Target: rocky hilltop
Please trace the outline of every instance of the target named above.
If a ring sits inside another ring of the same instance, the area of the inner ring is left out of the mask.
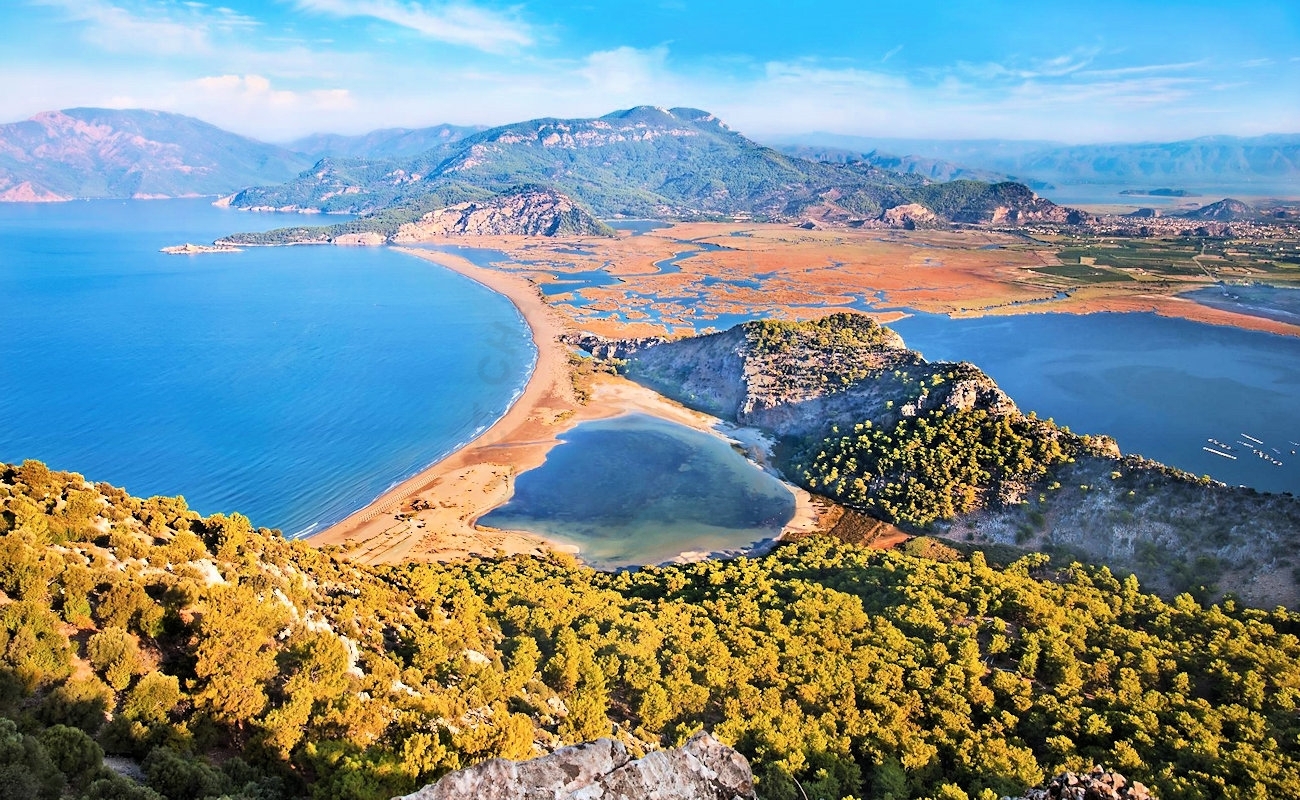
[[[810,323],[750,322],[720,333],[672,341],[659,339],[627,340],[618,346],[599,337],[583,336],[573,340],[586,350],[623,359],[625,375],[679,401],[714,415],[764,429],[783,437],[810,436],[835,426],[850,426],[866,418],[885,422],[939,408],[980,409],[1001,413],[1015,412],[1015,405],[993,380],[969,363],[927,362],[919,353],[907,349],[900,335],[859,314],[837,314]]]
[[[304,167],[306,160],[296,153],[234,134],[193,118],[156,111],[82,108],[41,113],[25,121],[0,126],[0,201],[52,201],[89,198],[147,198],[224,194],[253,183],[288,179]]]
[[[613,230],[595,218],[570,198],[556,191],[542,188],[530,188],[507,193],[485,201],[471,201],[428,212],[415,221],[401,225],[391,240],[396,243],[419,241],[442,236],[511,235],[542,236],[614,236]]]
[[[1234,222],[1254,219],[1259,216],[1255,209],[1243,202],[1232,198],[1226,198],[1221,200],[1184,213],[1179,215],[1187,219],[1222,222]]]
[[[602,358],[612,359],[627,376],[691,407],[771,433],[783,441],[783,468],[791,479],[850,508],[916,532],[938,533],[961,543],[1008,545],[1087,560],[1139,575],[1143,583],[1170,594],[1188,590],[1208,599],[1230,590],[1254,605],[1292,604],[1300,599],[1293,554],[1300,549],[1300,501],[1203,479],[1137,456],[1121,454],[1112,439],[1082,436],[1021,413],[994,381],[973,365],[930,362],[905,346],[900,336],[858,314],[838,314],[807,323],[751,322],[722,333],[676,340],[652,339],[613,341],[587,336],[572,341]]]
[[[751,800],[755,797],[752,772],[746,758],[702,731],[691,737],[682,747],[653,752],[640,759],[632,759],[622,743],[606,738],[562,748],[542,757],[523,762],[495,759],[445,776],[436,783],[407,796],[401,800],[458,800],[472,797],[481,800],[624,800]]]

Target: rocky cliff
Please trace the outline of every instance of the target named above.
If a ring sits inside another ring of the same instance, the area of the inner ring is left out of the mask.
[[[535,188],[509,192],[485,201],[466,202],[428,212],[412,223],[402,224],[391,240],[396,243],[413,242],[443,236],[508,235],[547,236],[614,236],[613,230],[598,220],[567,196],[550,189]]]
[[[654,752],[634,761],[620,742],[604,738],[588,743],[562,748],[546,756],[520,763],[498,758],[445,776],[437,782],[408,796],[403,800],[461,800],[466,797],[481,800],[716,800],[749,800],[755,797],[750,766],[743,756],[702,731],[680,748]]]
[[[768,430],[783,438],[813,435],[836,425],[850,426],[865,419],[887,422],[937,408],[980,409],[1000,413],[1015,412],[1015,405],[993,380],[969,363],[927,362],[920,354],[907,349],[899,335],[861,314],[837,314],[809,323],[750,322],[720,333],[673,341],[650,339],[613,343],[590,336],[575,341],[586,350],[627,360],[623,368],[629,377],[683,403],[721,417]]]

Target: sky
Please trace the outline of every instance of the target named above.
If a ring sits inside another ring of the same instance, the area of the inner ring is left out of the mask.
[[[1168,141],[1214,134],[1300,133],[1300,0],[1148,0],[1061,2],[929,0],[800,3],[656,0],[621,2],[455,0],[0,0],[0,122],[20,120],[45,110],[82,106],[150,108],[187,114],[266,141],[284,141],[313,132],[358,133],[383,127],[416,127],[443,123],[492,125],[545,116],[590,117],[637,105],[687,106],[711,110],[738,131],[767,142],[811,131],[874,137],[1046,139],[1065,142]]]

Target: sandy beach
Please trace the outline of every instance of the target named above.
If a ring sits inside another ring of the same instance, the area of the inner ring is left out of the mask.
[[[538,287],[521,275],[478,267],[458,256],[428,250],[397,248],[403,252],[452,269],[509,298],[526,320],[538,352],[535,370],[521,395],[502,418],[462,449],[389,490],[366,507],[308,539],[314,545],[343,545],[362,563],[394,563],[411,560],[442,561],[481,555],[574,551],[529,533],[478,528],[475,520],[510,499],[516,474],[540,466],[559,435],[581,422],[638,411],[740,442],[759,464],[771,470],[761,435],[687,408],[631,381],[603,373],[592,376],[589,402],[580,404],[574,392],[568,347],[559,341],[560,335],[576,326],[545,302]],[[819,530],[822,511],[807,492],[791,486],[796,496],[796,515],[786,527],[787,532]]]

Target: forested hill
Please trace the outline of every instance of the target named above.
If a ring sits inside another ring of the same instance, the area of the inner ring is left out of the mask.
[[[592,119],[539,119],[493,128],[439,146],[413,158],[382,160],[327,158],[286,184],[246,189],[229,200],[234,207],[367,213],[416,205],[431,210],[426,198],[439,197],[452,203],[475,199],[464,195],[475,189],[495,194],[524,183],[551,187],[590,207],[596,215],[688,219],[746,215],[762,219],[797,219],[807,214],[842,221],[877,219],[889,208],[916,202],[949,219],[963,210],[971,221],[989,221],[1000,204],[1008,222],[1035,220],[1066,222],[1070,212],[1031,195],[1004,189],[989,194],[990,185],[968,181],[938,185],[921,176],[883,170],[866,163],[822,163],[784,155],[732,131],[715,116],[696,109],[639,107]]]
[[[620,343],[589,337],[579,343],[603,356],[617,357],[623,373],[689,406],[766,431],[782,439],[787,477],[837,502],[916,532],[940,533],[963,542],[1010,545],[1071,555],[1135,574],[1170,596],[1183,590],[1211,599],[1229,590],[1252,604],[1293,606],[1300,598],[1292,557],[1300,545],[1300,500],[1212,482],[1134,455],[1122,456],[1112,439],[1076,435],[1050,421],[1023,414],[993,380],[970,363],[930,362],[906,347],[901,337],[864,315],[842,313],[807,322],[754,321],[717,334],[670,341],[636,340]]]
[[[165,197],[225,194],[251,184],[288,179],[311,163],[302,155],[231,133],[191,117],[155,111],[80,108],[41,113],[27,121],[0,125],[0,201],[46,201],[94,198]]]
[[[820,538],[782,547],[767,557],[605,574],[556,556],[370,568],[252,526],[240,515],[199,518],[178,498],[134,499],[119,489],[29,462],[0,469],[0,789],[11,798],[391,798],[451,770],[495,756],[522,758],[571,742],[613,734],[634,753],[678,743],[705,727],[751,760],[764,800],[822,797],[966,799],[1017,795],[1049,774],[1104,762],[1168,800],[1279,798],[1300,796],[1300,620],[1289,611],[1201,605],[1185,594],[1168,603],[1105,571],[1029,558],[1000,569],[979,556],[946,561],[860,549]],[[104,753],[126,757],[142,767],[144,787],[103,767]]]

